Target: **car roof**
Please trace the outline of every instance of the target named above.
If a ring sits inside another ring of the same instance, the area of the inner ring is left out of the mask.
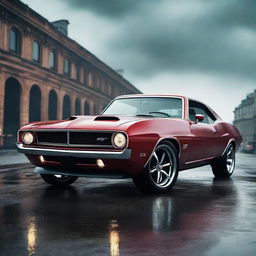
[[[189,97],[181,95],[167,94],[130,94],[128,95],[122,95],[115,97],[118,98],[127,98],[142,97],[168,97],[183,98],[184,98],[184,99]]]

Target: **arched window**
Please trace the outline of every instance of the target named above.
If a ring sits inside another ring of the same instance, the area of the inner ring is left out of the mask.
[[[31,89],[30,88],[29,103],[29,122],[40,121],[41,119],[41,92],[40,88],[36,85],[33,85]]]
[[[51,120],[56,120],[57,118],[57,95],[55,91],[53,90],[51,90],[49,94],[49,98],[48,115],[48,119]]]
[[[5,149],[6,148],[15,148],[16,137],[17,131],[19,128],[21,124],[20,123],[20,105],[22,89],[21,85],[18,80],[15,79],[11,77],[6,80],[5,84],[4,105],[3,135],[7,135],[3,137],[4,141],[3,141]]]
[[[89,115],[90,113],[90,106],[86,101],[84,104],[84,115]]]
[[[98,109],[96,103],[93,108],[93,113],[94,115],[98,115]]]
[[[63,100],[63,119],[65,119],[71,116],[71,101],[69,96],[67,95],[66,94]]]
[[[12,52],[16,53],[21,54],[21,34],[16,28],[12,28],[9,32],[9,50]]]
[[[49,58],[49,68],[53,70],[56,70],[57,66],[56,53],[55,51],[50,51]]]
[[[75,104],[75,115],[81,115],[81,104],[79,99],[76,99]]]
[[[40,63],[40,59],[41,55],[40,45],[38,41],[33,41],[32,54],[32,60],[38,63]]]

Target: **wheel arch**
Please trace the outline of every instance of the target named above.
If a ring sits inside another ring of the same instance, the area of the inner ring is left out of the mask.
[[[176,138],[172,137],[168,137],[166,138],[162,138],[158,140],[150,155],[150,156],[144,166],[144,168],[146,167],[148,163],[151,158],[154,151],[158,145],[163,144],[166,142],[171,143],[173,144],[177,151],[177,157],[179,158],[181,150],[180,148],[180,144]]]
[[[227,150],[227,148],[230,146],[228,145],[233,145],[235,149],[235,152],[237,148],[236,141],[233,139],[232,139],[230,140],[229,141],[226,146],[221,156],[223,156]]]
[[[174,145],[176,149],[178,154],[177,153],[178,158],[180,154],[180,145],[177,139],[173,138],[165,138],[161,140],[157,143],[156,147],[157,146],[160,144],[165,144],[163,143],[168,142]]]

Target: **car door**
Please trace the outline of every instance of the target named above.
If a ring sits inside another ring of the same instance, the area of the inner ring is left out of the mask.
[[[189,100],[189,111],[190,129],[191,133],[189,145],[189,153],[188,162],[194,162],[207,159],[216,157],[218,153],[218,143],[219,129],[216,120],[216,118],[206,106],[201,103],[197,102],[198,101]],[[197,121],[195,115],[200,114],[204,116],[204,119],[201,121]]]

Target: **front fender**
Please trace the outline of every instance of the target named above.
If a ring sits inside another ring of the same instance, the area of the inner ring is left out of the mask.
[[[143,170],[144,167],[148,161],[152,153],[160,138],[158,134],[141,134],[139,135],[130,136],[129,139],[129,148],[132,149],[132,154],[130,160],[130,168],[132,168],[134,172],[138,172]]]

